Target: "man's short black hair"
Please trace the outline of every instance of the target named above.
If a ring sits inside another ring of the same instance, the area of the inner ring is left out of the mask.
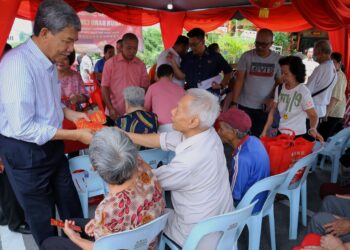
[[[163,64],[159,66],[157,70],[157,77],[160,78],[166,76],[168,77],[174,74],[173,68],[169,65],[167,64]]]
[[[333,52],[331,55],[331,59],[335,60],[336,62],[341,63],[342,61],[342,54],[338,52]]]
[[[106,44],[104,47],[104,54],[105,54],[109,51],[107,50],[113,49],[114,51],[114,47],[110,44]]]
[[[205,35],[205,34],[204,30],[203,30],[199,28],[194,28],[188,32],[187,35],[190,39],[191,38],[195,37],[200,39],[204,39]]]
[[[180,34],[177,38],[177,39],[174,45],[183,45],[187,46],[189,43],[189,38],[185,36],[181,35]]]

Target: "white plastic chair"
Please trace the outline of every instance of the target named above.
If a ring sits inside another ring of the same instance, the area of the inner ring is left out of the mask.
[[[327,155],[331,160],[332,164],[331,169],[331,181],[332,183],[336,183],[338,178],[339,170],[339,160],[341,156],[344,152],[348,141],[349,141],[350,135],[350,127],[347,127],[340,131],[335,135],[329,138],[325,144],[324,149],[318,153],[318,154],[322,156],[320,167],[322,169],[324,168],[324,164]],[[315,162],[313,166],[313,170],[315,170],[317,162]]]
[[[133,249],[142,250],[147,250],[150,243],[162,232],[165,227],[167,220],[169,214],[167,213],[155,219],[150,222],[139,227],[133,230],[129,230],[118,233],[112,234],[101,238],[95,241],[93,249],[96,250],[113,250],[120,249],[135,250]]]
[[[298,225],[299,214],[300,194],[302,198],[302,222],[305,227],[307,224],[307,176],[311,167],[315,160],[318,152],[315,152],[309,155],[308,155],[303,158],[298,160],[288,171],[288,175],[286,179],[282,185],[278,188],[277,193],[279,193],[287,196],[290,202],[290,209],[289,232],[289,239],[294,241],[297,237]],[[296,173],[304,168],[304,172],[299,180],[291,185],[290,184]]]
[[[271,245],[271,250],[276,250],[275,228],[274,213],[274,201],[276,193],[278,188],[285,180],[288,174],[288,170],[286,172],[276,175],[268,177],[257,182],[252,186],[248,190],[240,202],[237,207],[239,209],[247,206],[252,203],[257,195],[263,192],[268,192],[267,197],[262,208],[259,212],[254,213],[249,219],[247,224],[249,231],[249,250],[259,250],[260,244],[261,231],[262,223],[262,217],[269,216],[270,235]]]
[[[194,250],[202,238],[208,234],[213,233],[219,232],[223,233],[219,241],[216,250],[225,250],[229,249],[236,250],[237,248],[237,241],[241,233],[244,226],[251,215],[254,207],[257,202],[256,201],[246,207],[236,210],[232,212],[212,217],[201,222],[194,226],[191,231],[182,248],[182,250]],[[166,237],[162,236],[162,237],[159,249],[162,250],[165,248],[165,244],[169,246],[173,250],[179,250],[179,248],[174,244]]]
[[[99,195],[105,195],[107,192],[104,182],[100,176],[96,172],[92,170],[92,166],[88,155],[79,156],[69,159],[69,165],[70,171],[72,175],[75,186],[78,192],[79,197],[81,204],[83,212],[84,218],[88,218],[88,198],[93,197]],[[87,172],[82,175],[74,175],[73,173],[78,171],[83,170]],[[81,177],[86,176],[83,178]]]

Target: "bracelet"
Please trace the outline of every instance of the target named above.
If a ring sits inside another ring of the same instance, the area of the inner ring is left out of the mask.
[[[311,128],[308,130],[308,134],[311,135],[310,132],[310,131],[314,131],[317,132],[316,128]]]

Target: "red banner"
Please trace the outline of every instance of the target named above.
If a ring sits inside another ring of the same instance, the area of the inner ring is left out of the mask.
[[[139,41],[139,50],[143,50],[142,27],[135,26],[124,25],[110,18],[103,14],[99,13],[89,13],[84,11],[78,13],[82,25],[82,29],[79,35],[79,40],[75,43],[78,45],[95,45],[99,48],[103,50],[104,44],[110,44],[115,46],[117,40],[121,39],[125,33],[134,33],[138,37]]]

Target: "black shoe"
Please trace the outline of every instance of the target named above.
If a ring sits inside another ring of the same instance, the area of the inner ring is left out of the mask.
[[[31,232],[30,228],[28,224],[24,223],[25,224],[22,224],[17,228],[13,230],[10,229],[11,231],[23,234],[31,234]]]

